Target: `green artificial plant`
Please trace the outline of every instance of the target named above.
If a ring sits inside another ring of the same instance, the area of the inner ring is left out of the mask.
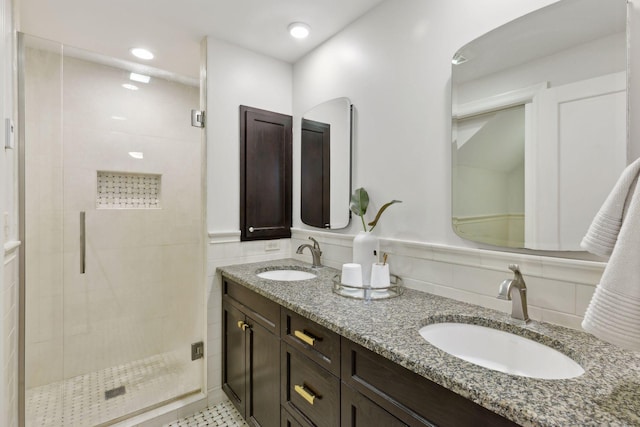
[[[393,200],[383,205],[377,213],[373,221],[369,222],[368,224],[371,228],[367,230],[367,225],[364,219],[369,203],[369,197],[367,191],[363,188],[357,188],[351,196],[350,210],[355,214],[361,217],[364,232],[373,230],[377,224],[383,212],[390,206],[395,203],[402,203],[398,200]]]

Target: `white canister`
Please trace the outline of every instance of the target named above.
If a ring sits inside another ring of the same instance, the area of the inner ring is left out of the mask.
[[[378,261],[379,245],[379,238],[370,232],[360,231],[353,241],[353,263],[359,264],[362,266],[363,286],[369,286],[371,282],[371,266]]]
[[[389,264],[376,263],[372,265],[371,272],[371,288],[385,288],[390,286],[390,277]]]
[[[362,269],[360,264],[352,263],[347,263],[342,265],[341,283],[348,286],[358,287],[362,287],[363,283],[362,278]]]

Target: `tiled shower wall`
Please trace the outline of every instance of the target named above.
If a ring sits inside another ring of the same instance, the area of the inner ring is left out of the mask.
[[[27,161],[34,166],[27,170],[27,232],[26,387],[30,388],[170,351],[180,352],[180,359],[190,362],[190,343],[202,340],[204,308],[202,300],[204,263],[202,244],[201,131],[190,126],[190,109],[199,106],[199,88],[155,78],[147,85],[139,83],[139,91],[131,91],[120,86],[128,81],[128,71],[65,56],[62,75],[59,51],[26,49],[27,69],[31,74],[26,87],[26,119]],[[161,176],[161,208],[97,208],[97,171]],[[87,247],[87,274],[79,274],[79,211],[86,211]],[[128,152],[143,152],[144,159],[133,158]]]

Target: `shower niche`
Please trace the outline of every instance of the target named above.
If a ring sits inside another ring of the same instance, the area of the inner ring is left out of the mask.
[[[126,173],[98,171],[97,176],[96,204],[98,209],[157,209],[161,208],[160,201],[161,175],[155,174],[146,174]]]

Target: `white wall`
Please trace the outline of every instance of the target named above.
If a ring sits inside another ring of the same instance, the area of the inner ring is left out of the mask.
[[[444,2],[417,0],[388,0],[294,65],[294,115],[298,116],[315,104],[337,96],[348,96],[355,107],[354,187],[364,186],[369,191],[374,211],[390,199],[401,199],[404,203],[387,210],[378,228],[379,235],[413,241],[474,246],[454,235],[451,226],[450,189],[450,59],[459,47],[499,25],[552,2],[548,0],[530,0],[526,2],[457,0]],[[299,202],[298,193],[294,190],[294,206]],[[347,232],[356,232],[358,224],[353,224]],[[294,218],[294,225],[304,228],[298,218]]]
[[[214,274],[216,266],[291,256],[308,261],[308,254],[296,256],[293,250],[311,234],[322,242],[324,264],[335,267],[351,259],[351,238],[359,229],[359,222],[354,220],[349,228],[336,232],[317,231],[302,224],[299,217],[299,180],[293,182],[294,234],[292,241],[279,241],[274,252],[268,251],[264,242],[239,243],[238,204],[238,105],[246,104],[285,113],[291,95],[294,120],[294,177],[299,174],[299,124],[302,114],[322,102],[339,97],[348,97],[354,105],[354,132],[353,187],[365,186],[372,199],[372,212],[391,199],[401,199],[404,203],[389,208],[377,229],[383,250],[392,253],[392,270],[405,278],[406,286],[506,311],[510,305],[494,298],[499,282],[510,275],[506,264],[519,261],[531,290],[530,305],[533,318],[577,328],[603,267],[602,263],[554,258],[550,252],[544,256],[515,254],[510,252],[480,250],[477,244],[461,239],[453,233],[451,225],[450,81],[451,57],[458,48],[488,31],[522,15],[555,2],[551,0],[531,0],[516,2],[509,0],[455,0],[444,2],[433,0],[387,0],[296,63],[291,76],[288,65],[209,38],[208,61],[208,221],[210,240],[208,280],[210,285],[208,318],[209,392],[218,391],[220,384],[220,289]],[[288,78],[292,78],[292,93],[286,91]],[[243,84],[257,80],[268,85]]]
[[[207,368],[209,400],[212,404],[221,398],[221,285],[215,274],[217,266],[289,257],[291,251],[289,239],[270,241],[240,242],[239,219],[239,106],[244,105],[292,115],[291,94],[292,65],[213,38],[207,38],[207,221],[209,233],[209,246],[207,258],[207,299],[208,305],[207,320]]]
[[[390,252],[393,272],[407,278],[407,286],[506,311],[510,308],[494,297],[501,280],[509,277],[508,262],[519,262],[530,287],[530,303],[533,318],[577,328],[603,267],[603,263],[566,260],[548,252],[543,256],[479,250],[482,246],[460,238],[453,233],[451,225],[450,81],[451,57],[462,46],[486,32],[515,18],[554,2],[546,0],[529,0],[525,2],[456,0],[447,2],[412,0],[388,0],[294,65],[294,116],[298,116],[313,105],[338,96],[350,97],[355,107],[354,158],[354,187],[365,186],[373,201],[373,212],[385,202],[395,198],[405,202],[388,209],[376,231],[382,239],[381,248]],[[322,241],[327,264],[336,266],[350,259],[348,240],[314,232],[294,217],[296,227],[292,248],[306,231]],[[343,234],[354,234],[359,225],[355,220]],[[298,194],[294,190],[294,206]]]
[[[291,77],[292,69],[290,64],[240,48],[236,46],[213,38],[208,38],[207,72],[207,97],[208,101],[207,118],[207,164],[208,168],[207,189],[207,222],[210,232],[226,232],[239,230],[239,170],[240,166],[239,135],[239,106],[244,105],[290,115],[292,114],[291,102],[292,96]]]

